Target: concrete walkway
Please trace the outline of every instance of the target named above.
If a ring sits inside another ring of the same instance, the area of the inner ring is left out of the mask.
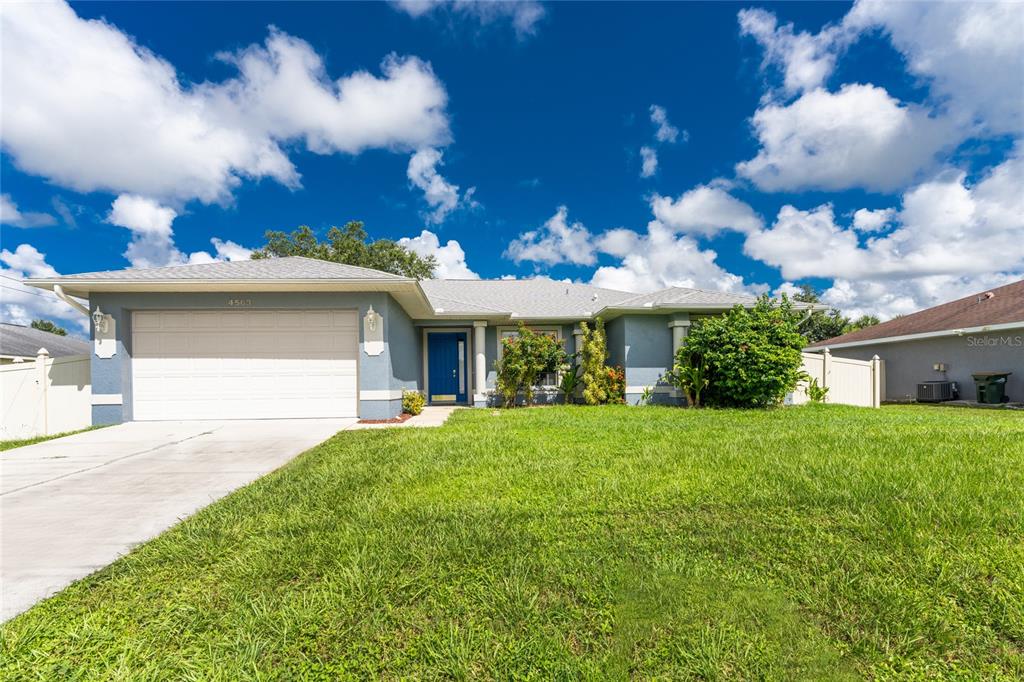
[[[358,423],[351,426],[349,430],[395,428],[435,427],[443,425],[455,410],[464,408],[453,406],[426,406],[420,414],[400,423]]]
[[[0,453],[0,623],[100,568],[217,499],[283,465],[297,455],[355,423],[355,419],[178,422],[133,422],[75,435]]]

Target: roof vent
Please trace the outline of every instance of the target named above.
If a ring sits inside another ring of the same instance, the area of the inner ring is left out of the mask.
[[[598,298],[598,294],[596,293],[594,293],[591,298],[591,301],[596,301]]]
[[[995,297],[994,292],[988,291],[978,296],[977,302],[980,303],[991,299]]]

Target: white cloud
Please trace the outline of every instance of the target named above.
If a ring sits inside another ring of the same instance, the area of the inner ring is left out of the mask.
[[[1,194],[0,199],[0,224],[20,228],[29,228],[49,226],[56,224],[56,219],[50,214],[39,212],[21,212],[9,194]]]
[[[299,184],[299,175],[284,149],[300,139],[315,153],[357,153],[368,148],[410,150],[449,142],[446,91],[427,64],[415,58],[387,57],[379,77],[362,70],[332,82],[321,59],[307,43],[273,29],[264,44],[221,57],[238,69],[238,76],[222,82],[183,85],[175,67],[103,20],[82,20],[64,3],[17,3],[6,6],[0,17],[4,88],[0,114],[3,145],[19,169],[81,192],[99,190],[148,196],[163,201],[198,199],[204,202],[224,201],[243,178],[271,178],[291,188]]]
[[[950,121],[931,117],[920,106],[902,106],[883,89],[872,85],[850,84],[833,93],[820,89],[807,92],[790,105],[767,104],[757,111],[751,120],[761,148],[756,157],[736,165],[736,171],[766,191],[813,189],[840,190],[856,187],[882,191],[899,189],[935,163],[935,154],[959,140]]]
[[[595,249],[590,231],[580,222],[569,223],[567,219],[567,206],[560,206],[555,213],[541,228],[522,233],[508,247],[504,255],[517,263],[524,261],[531,261],[551,265],[562,263],[570,263],[578,265],[592,265],[596,263]]]
[[[132,238],[124,254],[133,268],[147,268],[186,264],[206,263],[223,260],[247,260],[253,251],[232,241],[213,237],[210,242],[214,247],[214,255],[204,251],[194,252],[186,255],[175,245],[172,225],[178,214],[174,209],[162,205],[151,199],[135,195],[120,195],[114,200],[106,222],[131,230]]]
[[[395,0],[394,6],[415,18],[444,12],[469,18],[484,26],[503,21],[510,22],[518,37],[523,38],[535,34],[538,22],[544,17],[545,11],[541,3],[534,0],[487,1],[475,0]]]
[[[865,233],[884,231],[892,222],[896,215],[896,209],[892,208],[884,209],[858,209],[853,216],[853,226],[857,231]]]
[[[652,211],[657,220],[679,232],[711,236],[722,230],[733,230],[741,232],[751,232],[763,228],[763,222],[749,205],[735,198],[721,188],[702,185],[689,190],[677,199],[655,195],[651,200]]]
[[[823,86],[835,67],[837,44],[845,34],[839,27],[827,27],[817,34],[796,31],[793,24],[779,25],[774,14],[762,8],[740,10],[738,17],[741,35],[753,37],[764,50],[762,68],[777,67],[782,71],[782,86],[785,93],[791,95],[810,90]]]
[[[650,108],[650,115],[651,121],[657,126],[656,135],[657,142],[662,142],[675,143],[679,135],[679,129],[671,125],[668,120],[666,109],[661,106],[652,104]],[[686,140],[686,134],[684,130],[683,136]]]
[[[646,178],[652,177],[656,173],[658,164],[658,159],[656,150],[648,146],[642,146],[640,150],[641,160],[642,158],[641,177]]]
[[[857,231],[857,213],[852,228],[837,225],[831,206],[824,205],[805,212],[788,205],[782,208],[772,228],[748,235],[744,249],[748,255],[780,268],[784,278],[795,280],[808,277],[835,278],[828,301],[870,311],[870,296],[879,296],[877,310],[889,315],[936,304],[943,299],[1024,277],[1024,191],[1024,164],[1019,147],[1011,157],[991,170],[975,184],[969,184],[963,172],[948,171],[905,192],[899,211],[890,215],[894,228],[882,236],[862,240]]]
[[[49,292],[23,285],[20,281],[26,278],[51,277],[60,274],[45,260],[45,255],[29,244],[24,243],[17,246],[14,251],[5,249],[0,252],[0,285],[2,289],[0,312],[3,320],[14,324],[29,325],[33,319],[51,319],[80,333],[88,333],[89,326],[87,318]]]
[[[822,295],[822,299],[826,304],[840,308],[847,316],[856,317],[867,314],[876,315],[884,320],[900,315],[904,315],[1017,281],[1024,277],[1024,272],[1010,273],[997,273],[962,276],[939,275],[900,280],[855,280],[837,279]]]
[[[443,222],[450,213],[458,208],[461,204],[471,207],[479,205],[473,199],[476,187],[469,188],[460,202],[459,186],[449,182],[438,172],[437,167],[443,164],[442,154],[438,149],[426,148],[417,151],[410,159],[407,170],[407,176],[412,184],[423,191],[426,203],[435,210],[425,216],[428,223],[438,224]]]
[[[598,240],[607,253],[623,258],[618,266],[604,266],[597,269],[589,282],[596,286],[641,293],[672,286],[701,288],[735,292],[750,292],[756,289],[746,287],[740,277],[726,271],[716,263],[717,254],[712,250],[702,250],[692,237],[676,235],[673,229],[656,220],[651,220],[646,234],[620,229],[611,231]]]
[[[479,279],[479,275],[469,268],[465,259],[465,253],[458,241],[450,240],[442,247],[437,235],[427,230],[423,230],[419,236],[411,238],[407,237],[400,239],[398,243],[423,257],[434,256],[437,262],[435,277],[439,279]]]
[[[1024,62],[1024,13],[1019,2],[870,2],[860,1],[844,19],[844,26],[861,31],[877,27],[888,34],[894,47],[904,55],[907,71],[929,83],[932,99],[945,105],[960,125],[977,124],[989,133],[1020,133],[1024,126],[1024,99],[1021,82],[1021,66]]]

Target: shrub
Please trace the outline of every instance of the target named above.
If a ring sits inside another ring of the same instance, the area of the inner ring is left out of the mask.
[[[703,396],[708,405],[726,407],[762,407],[780,403],[786,394],[794,389],[801,375],[801,350],[804,344],[804,338],[796,331],[790,303],[784,299],[778,304],[764,295],[751,310],[738,305],[724,315],[705,319],[691,328],[690,334],[677,354],[675,365],[684,367],[702,364],[705,368],[707,383]]]
[[[807,396],[812,403],[824,403],[827,395],[829,391],[829,387],[822,387],[818,382],[816,378],[811,378],[806,390]]]
[[[576,400],[576,395],[580,382],[579,368],[575,361],[568,363],[561,377],[559,387],[563,393],[566,404],[573,404]],[[572,359],[575,360],[575,355]]]
[[[402,408],[403,412],[410,414],[414,416],[420,414],[425,406],[426,400],[425,396],[418,391],[413,391],[403,390],[402,397]]]
[[[708,386],[707,367],[702,360],[696,359],[686,353],[680,352],[677,356],[673,368],[666,377],[671,384],[682,390],[686,397],[689,405],[696,408],[701,406],[701,393]]]
[[[502,341],[502,358],[496,363],[497,387],[506,407],[513,407],[520,392],[524,394],[525,405],[533,405],[534,391],[538,378],[544,374],[561,370],[565,366],[566,353],[557,340],[545,334],[537,334],[520,322],[517,337],[507,338]]]
[[[622,366],[610,367],[605,364],[608,358],[606,334],[603,320],[597,317],[592,328],[585,322],[579,323],[583,334],[583,344],[580,361],[581,374],[580,379],[583,385],[582,395],[585,403],[591,405],[625,402],[625,374]]]

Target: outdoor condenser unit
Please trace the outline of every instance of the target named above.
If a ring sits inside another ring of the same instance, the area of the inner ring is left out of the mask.
[[[955,399],[957,393],[956,384],[951,381],[928,381],[917,384],[917,402],[941,402]]]

